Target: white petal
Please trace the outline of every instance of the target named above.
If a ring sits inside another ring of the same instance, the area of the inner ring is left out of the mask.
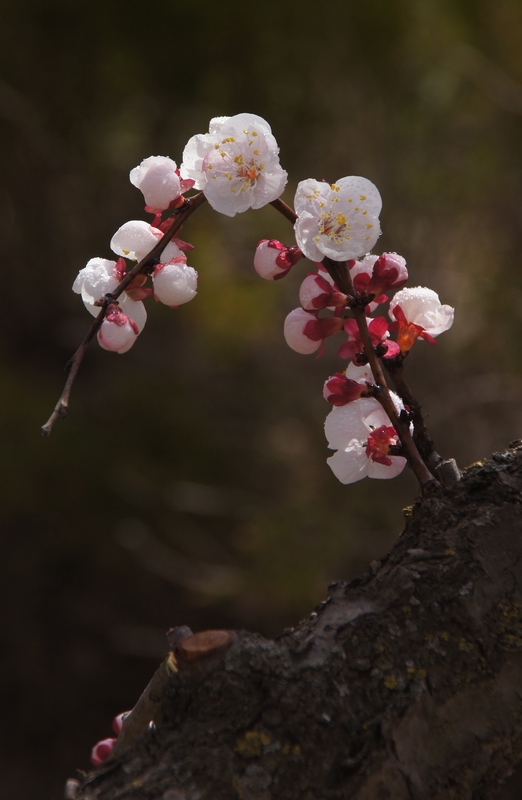
[[[119,297],[119,304],[121,309],[137,326],[140,334],[144,327],[147,319],[147,312],[144,303],[141,301],[133,301],[124,291],[123,295]]]
[[[331,449],[344,450],[354,439],[365,443],[370,430],[363,420],[364,416],[381,407],[374,398],[361,398],[343,406],[335,406],[325,419],[325,434]]]
[[[357,441],[355,442],[344,451],[338,451],[334,455],[327,459],[327,463],[330,467],[335,475],[341,483],[348,484],[356,482],[366,477],[370,466],[370,461],[366,455],[364,450]]]
[[[121,226],[111,239],[110,248],[120,256],[139,261],[145,257],[162,237],[162,232],[141,220],[134,220],[128,222]]]
[[[388,466],[368,459],[369,461],[368,477],[375,479],[390,479],[400,474],[405,467],[407,462],[406,459],[400,456],[390,456],[392,464]]]

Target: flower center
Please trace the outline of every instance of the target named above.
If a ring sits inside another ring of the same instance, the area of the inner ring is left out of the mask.
[[[389,466],[393,463],[388,456],[390,446],[396,445],[397,441],[397,434],[394,428],[390,426],[383,425],[371,432],[368,438],[366,449],[366,455],[374,461],[385,465]]]
[[[341,244],[345,240],[350,240],[350,235],[346,232],[350,230],[350,225],[347,224],[348,218],[341,212],[335,213],[331,210],[327,213],[322,212],[319,227],[320,234],[327,236],[337,244]]]

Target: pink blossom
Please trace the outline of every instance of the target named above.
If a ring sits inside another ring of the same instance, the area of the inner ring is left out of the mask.
[[[268,122],[256,115],[245,113],[229,117],[219,117],[211,120],[208,134],[199,134],[191,138],[184,149],[183,160],[180,170],[182,177],[194,180],[195,187],[203,191],[210,205],[218,212],[231,216],[251,208],[259,208],[278,198],[286,185],[287,173],[281,168],[278,155],[279,149]]]
[[[91,763],[96,767],[98,767],[107,760],[116,742],[116,738],[107,738],[96,743],[91,752]]]
[[[146,211],[153,213],[158,213],[170,207],[179,199],[183,191],[188,190],[182,188],[176,163],[168,157],[160,156],[152,156],[142,161],[140,165],[131,170],[129,175],[131,183],[142,191],[146,204]]]
[[[316,311],[325,308],[337,307],[341,308],[345,306],[347,301],[347,296],[339,291],[333,282],[329,275],[322,275],[318,273],[309,273],[305,278],[300,288],[299,297],[302,306],[305,310]]]
[[[338,479],[345,484],[353,483],[367,476],[371,478],[386,479],[394,477],[402,471],[406,464],[406,459],[401,456],[391,455],[390,450],[399,443],[398,437],[386,413],[376,399],[362,397],[348,404],[334,407],[327,417],[325,424],[325,432],[330,448],[338,451],[326,461]],[[398,412],[403,408],[398,396],[391,393],[396,408]]]
[[[406,283],[408,276],[405,259],[395,253],[385,253],[378,257],[370,255],[365,257],[362,261],[356,263],[351,269],[354,286],[357,291],[375,295],[377,302],[385,302],[387,298],[384,293],[394,288],[399,288]]]
[[[287,315],[284,325],[284,336],[289,347],[299,353],[304,354],[310,354],[320,349],[325,338],[341,330],[342,326],[342,319],[330,317],[320,319],[298,307]]]
[[[315,262],[322,261],[325,256],[337,261],[343,261],[364,255],[374,246],[380,234],[379,216],[382,205],[380,194],[374,184],[362,177],[352,176],[340,179],[332,185],[312,179],[308,179],[299,183],[295,198],[295,208],[298,218],[294,226],[297,244],[306,257]]]
[[[450,306],[441,304],[438,294],[432,290],[425,287],[404,288],[396,294],[390,303],[389,314],[390,318],[397,323],[398,332],[397,341],[401,351],[405,353],[410,350],[417,338],[423,338],[432,344],[436,344],[435,337],[446,331],[452,326],[454,318],[454,309]]]
[[[367,323],[371,341],[374,348],[380,347],[381,350],[387,349],[382,353],[382,357],[389,358],[395,358],[399,353],[399,347],[394,341],[387,341],[389,337],[388,323],[384,317],[377,317],[372,319],[367,318]],[[338,351],[338,355],[343,358],[351,358],[357,364],[362,365],[367,362],[367,358],[364,352],[364,348],[357,323],[353,317],[344,321],[344,328],[348,336],[348,341],[343,344]]]
[[[254,258],[254,266],[258,274],[263,278],[269,280],[276,280],[285,276],[290,270],[293,265],[303,257],[299,249],[295,246],[287,247],[277,240],[273,240],[262,239],[257,246]]]
[[[98,332],[98,341],[101,347],[108,350],[120,353],[126,353],[133,345],[139,332],[138,326],[115,304],[109,305],[107,313]]]
[[[341,406],[359,399],[366,390],[366,386],[364,384],[348,378],[344,373],[337,372],[325,382],[323,390],[323,397],[330,403],[335,406]]]

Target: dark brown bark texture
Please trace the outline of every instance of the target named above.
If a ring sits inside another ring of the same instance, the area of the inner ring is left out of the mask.
[[[120,758],[89,775],[78,796],[84,800],[324,800],[444,800],[493,798],[522,755],[522,443],[469,468],[459,483],[405,510],[406,526],[389,555],[356,580],[331,584],[328,598],[307,618],[272,641],[243,631],[220,653],[190,661],[179,660],[179,672],[170,677],[163,696],[160,724]]]

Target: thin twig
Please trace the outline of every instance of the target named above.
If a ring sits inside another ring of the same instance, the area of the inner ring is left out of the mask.
[[[403,356],[399,355],[396,359],[385,359],[383,363],[392,380],[395,389],[403,401],[409,408],[413,416],[414,431],[413,438],[425,462],[431,469],[435,469],[443,460],[436,450],[435,445],[429,434],[420,405],[414,396],[404,376]]]
[[[297,215],[293,209],[283,201],[279,198],[269,203],[284,216],[294,225],[297,219]]]
[[[201,191],[185,201],[182,206],[174,211],[172,224],[148,254],[127,273],[112,293],[106,296],[101,303],[100,312],[86,334],[82,342],[66,366],[69,373],[62,393],[48,421],[41,428],[43,435],[49,436],[55,423],[58,418],[65,419],[67,415],[70,393],[87,347],[100,328],[106,315],[108,306],[120,296],[134,279],[138,275],[146,272],[190,216],[206,199]]]

